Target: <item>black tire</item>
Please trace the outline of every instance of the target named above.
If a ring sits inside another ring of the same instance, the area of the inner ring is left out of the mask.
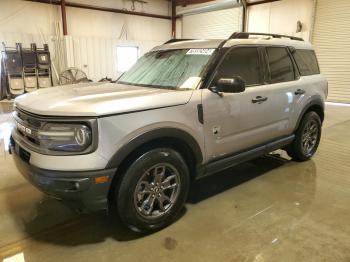
[[[176,151],[170,148],[156,148],[139,155],[125,171],[113,190],[112,208],[114,212],[123,223],[133,231],[147,233],[154,232],[167,226],[176,220],[182,209],[187,198],[190,184],[189,170],[182,156]],[[165,186],[160,189],[161,185],[165,185],[165,180],[157,186],[152,179],[155,178],[159,170],[163,172],[164,165],[164,174],[161,176],[167,178],[174,176],[173,184],[170,189],[170,179],[168,189],[163,189]],[[144,214],[151,211],[150,205],[151,201],[154,209],[158,208],[159,211],[154,210],[148,215]],[[162,204],[160,200],[164,200],[163,195],[169,198],[169,203],[165,200]],[[168,208],[163,211],[165,207],[164,203],[168,204]],[[175,199],[170,206],[170,198]],[[144,187],[141,193],[139,191],[143,185]],[[151,193],[142,193],[150,190]],[[171,197],[168,196],[170,192],[171,190]],[[165,213],[160,215],[161,211]]]
[[[309,160],[315,153],[318,147],[320,141],[321,135],[321,129],[322,123],[320,118],[318,114],[314,111],[310,111],[304,115],[297,130],[295,134],[295,138],[292,144],[289,145],[286,149],[287,153],[293,160],[301,162]],[[312,132],[309,129],[309,128],[316,131]],[[308,138],[311,141],[305,142]],[[313,129],[309,126],[312,125]],[[309,134],[306,133],[309,132]]]

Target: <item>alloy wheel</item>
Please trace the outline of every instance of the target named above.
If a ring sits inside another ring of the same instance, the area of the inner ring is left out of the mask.
[[[150,168],[145,172],[142,175],[138,182],[134,192],[134,204],[137,211],[142,217],[149,219],[155,219],[163,216],[170,211],[172,207],[175,203],[178,197],[180,189],[180,176],[177,170],[173,165],[166,163],[161,163]]]
[[[305,126],[302,134],[302,138],[301,140],[302,144],[302,148],[304,152],[306,155],[311,154],[317,143],[317,141],[319,133],[317,122],[313,120],[310,120]]]

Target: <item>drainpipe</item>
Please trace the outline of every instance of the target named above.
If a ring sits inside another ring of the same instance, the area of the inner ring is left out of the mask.
[[[172,31],[172,38],[175,39],[176,39],[176,0],[172,0],[171,3],[171,15]]]
[[[246,0],[244,0],[240,1],[242,2],[242,32],[245,32],[246,31],[247,23],[247,5]]]
[[[63,35],[68,35],[67,27],[66,10],[66,2],[65,0],[61,0],[61,7],[62,21],[63,31]]]
[[[313,0],[313,6],[312,17],[310,29],[309,40],[312,44],[313,36],[314,28],[315,24],[316,16],[317,0]]]

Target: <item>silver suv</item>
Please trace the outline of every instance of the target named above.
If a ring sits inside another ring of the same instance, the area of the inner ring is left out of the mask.
[[[328,85],[326,80],[320,73],[316,57],[311,44],[295,37],[246,33],[236,33],[226,40],[173,40],[155,48],[144,56],[115,83],[93,83],[43,89],[16,98],[14,117],[17,124],[12,133],[11,148],[18,168],[29,181],[45,193],[59,199],[77,200],[90,209],[111,208],[130,229],[141,231],[153,231],[165,227],[176,219],[186,200],[191,181],[231,167],[239,163],[282,148],[296,161],[305,161],[313,156],[319,144]]]

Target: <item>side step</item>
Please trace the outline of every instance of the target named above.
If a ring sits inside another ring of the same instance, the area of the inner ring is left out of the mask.
[[[218,160],[213,160],[215,161],[209,163],[202,168],[202,172],[199,172],[198,178],[200,178],[211,175],[218,172],[232,167],[241,163],[264,155],[281,148],[291,143],[294,140],[295,134],[288,136],[268,143],[245,151],[234,154]]]

